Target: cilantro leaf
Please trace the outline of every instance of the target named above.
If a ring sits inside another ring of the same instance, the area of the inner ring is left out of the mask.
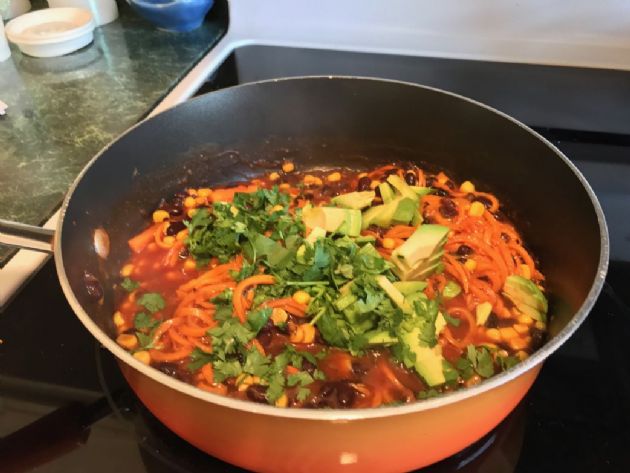
[[[136,332],[136,335],[138,339],[139,343],[139,348],[144,349],[149,349],[153,347],[152,339],[153,340],[152,334],[148,334],[148,335],[142,332]]]
[[[212,354],[209,354],[203,351],[198,348],[195,348],[190,355],[191,362],[188,364],[187,368],[192,372],[196,371],[202,367],[206,364],[212,362]]]
[[[140,283],[131,279],[127,277],[125,278],[124,278],[120,285],[121,285],[122,288],[128,292],[132,292],[137,289],[140,285]]]
[[[253,331],[257,334],[260,330],[267,322],[272,313],[272,308],[263,308],[258,310],[250,311],[247,315],[247,320],[249,324]]]
[[[466,352],[466,356],[475,370],[481,377],[488,378],[494,374],[494,363],[491,355],[487,348],[483,347],[478,348],[473,345],[468,345]]]
[[[306,400],[311,393],[310,389],[306,387],[301,387],[297,389],[296,399],[301,402],[302,402]]]
[[[462,320],[455,317],[450,316],[447,312],[443,311],[442,314],[447,323],[455,327],[459,327],[461,321]]]
[[[149,312],[154,313],[164,309],[166,305],[164,300],[159,293],[146,293],[137,299],[138,305],[145,307]]]
[[[138,330],[148,329],[151,330],[156,326],[160,324],[160,321],[154,319],[149,315],[144,312],[140,312],[135,315],[134,320],[134,327]]]

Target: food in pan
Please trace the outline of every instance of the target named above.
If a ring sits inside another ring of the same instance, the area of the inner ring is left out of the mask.
[[[366,172],[343,169],[300,172],[288,161],[278,170],[233,187],[188,189],[161,202],[153,213],[151,225],[128,241],[132,256],[121,269],[121,300],[113,317],[118,343],[137,359],[200,389],[236,398],[283,407],[324,408],[363,408],[411,402],[479,383],[528,357],[544,340],[547,324],[547,302],[544,292],[544,276],[494,194],[479,191],[470,180],[458,185],[443,172],[431,174],[411,163],[390,164]]]

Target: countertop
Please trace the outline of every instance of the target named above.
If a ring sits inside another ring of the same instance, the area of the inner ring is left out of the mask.
[[[56,58],[33,58],[24,55],[12,44],[12,58],[0,64],[0,97],[9,107],[5,116],[0,117],[0,218],[31,224],[41,225],[58,209],[69,186],[87,162],[103,147],[145,116],[217,42],[225,32],[227,25],[218,4],[213,8],[201,28],[189,33],[171,33],[158,30],[137,15],[125,4],[119,4],[120,16],[116,21],[95,29],[94,43],[72,54]],[[0,268],[6,263],[14,252],[6,248],[0,248]]]

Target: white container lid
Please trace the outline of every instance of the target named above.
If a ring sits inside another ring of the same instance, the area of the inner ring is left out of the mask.
[[[6,26],[6,33],[8,40],[16,44],[24,53],[38,57],[49,57],[63,55],[76,50],[92,42],[95,25],[91,12],[82,8],[48,8],[23,15],[10,21]]]

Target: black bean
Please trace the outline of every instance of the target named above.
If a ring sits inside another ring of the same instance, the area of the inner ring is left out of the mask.
[[[316,368],[316,365],[307,360],[303,360],[302,365],[302,369],[310,374],[313,374]]]
[[[356,395],[355,391],[349,383],[343,382],[339,382],[336,389],[337,393],[337,400],[340,407],[351,407]]]
[[[384,172],[384,177],[387,177],[394,174],[397,174],[399,170],[398,168],[394,168],[392,169],[388,169],[388,170]]]
[[[174,365],[170,363],[161,363],[156,366],[158,370],[168,375],[173,377],[177,377],[178,371],[175,365]]]
[[[455,185],[453,181],[449,180],[447,180],[445,184],[448,188],[452,190],[455,189]]]
[[[531,344],[532,350],[536,350],[540,348],[544,344],[546,340],[546,333],[542,330],[535,327],[531,327],[530,330],[530,335],[532,340]]]
[[[426,185],[429,187],[433,186],[433,185],[435,182],[435,178],[433,177],[427,177],[426,180]]]
[[[374,189],[374,194],[378,200],[379,199],[382,198],[381,194],[381,190],[377,185]]]
[[[169,211],[169,215],[173,217],[181,216],[183,213],[183,209],[182,211],[181,207],[178,207],[174,208]]]
[[[166,230],[166,235],[170,236],[174,236],[175,235],[186,228],[185,224],[181,221],[173,221],[175,222],[170,222],[170,223]]]
[[[475,196],[474,201],[476,201],[482,203],[486,209],[488,209],[492,206],[492,202],[487,198],[483,196]]]
[[[361,362],[357,361],[352,361],[352,370],[355,375],[360,376],[364,375],[368,370]]]
[[[408,172],[406,173],[405,174],[405,182],[409,185],[416,185],[417,181],[417,178],[416,173],[412,172]]]
[[[452,218],[458,215],[458,210],[456,204],[452,200],[447,198],[443,198],[440,203],[439,210],[440,214],[445,218]]]
[[[257,384],[253,384],[248,387],[246,391],[246,396],[247,394],[248,399],[254,402],[266,404],[267,402],[265,395],[268,387]]]
[[[188,248],[184,247],[179,251],[178,257],[181,259],[185,259],[189,256],[189,252]]]
[[[510,237],[509,235],[505,233],[501,233],[501,239],[506,243],[510,241]]]
[[[102,286],[98,279],[91,273],[87,271],[84,271],[83,279],[84,281],[84,286],[89,297],[95,300],[99,300],[103,297],[104,293]]]
[[[458,247],[456,254],[459,256],[467,256],[473,253],[474,251],[470,246],[463,244]]]
[[[318,397],[324,398],[328,398],[330,395],[334,393],[335,389],[335,384],[332,382],[326,382],[321,388],[318,394]]]
[[[360,178],[358,182],[357,189],[359,191],[366,191],[370,190],[370,186],[371,182],[370,178],[366,176]]]
[[[450,195],[446,190],[439,188],[434,190],[433,194],[442,197],[447,197]]]
[[[486,321],[485,326],[488,328],[497,328],[499,323],[499,319],[497,315],[493,313],[491,313],[488,317]]]

